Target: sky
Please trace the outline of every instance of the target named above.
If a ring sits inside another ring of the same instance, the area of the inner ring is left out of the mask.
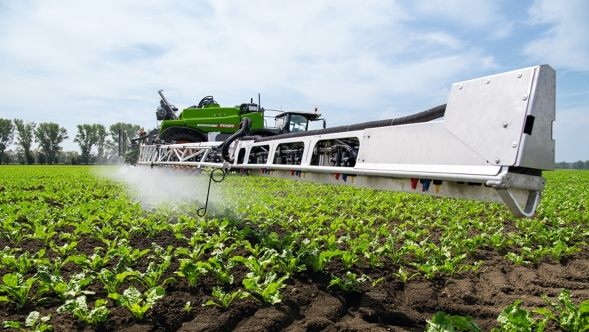
[[[0,118],[20,119],[37,122],[54,122],[67,129],[69,137],[62,145],[65,151],[80,149],[73,141],[79,124],[101,123],[106,126],[119,122],[138,124],[147,129],[157,127],[155,111],[159,103],[158,90],[162,89],[168,101],[181,109],[198,103],[203,96],[212,95],[222,106],[235,106],[261,95],[262,107],[274,109],[312,111],[316,106],[327,120],[328,127],[409,115],[445,103],[453,83],[542,64],[550,64],[557,72],[557,112],[552,134],[556,142],[556,161],[589,160],[589,0],[494,1],[474,0],[373,1],[319,0],[278,1],[262,0],[239,1],[71,0],[33,1],[0,0]]]

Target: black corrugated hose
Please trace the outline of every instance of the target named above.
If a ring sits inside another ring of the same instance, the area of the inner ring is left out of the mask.
[[[284,134],[273,136],[256,138],[255,142],[259,142],[268,141],[285,138],[310,136],[344,132],[362,130],[370,128],[384,127],[417,123],[426,122],[443,117],[445,113],[446,104],[441,105],[422,112],[400,118],[374,121],[351,125],[328,128],[324,129],[293,133]]]

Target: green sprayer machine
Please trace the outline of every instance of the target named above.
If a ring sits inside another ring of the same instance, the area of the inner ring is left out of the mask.
[[[315,112],[282,112],[273,117],[274,127],[266,126],[269,111],[252,101],[233,107],[220,107],[212,97],[206,97],[197,105],[185,109],[177,116],[177,109],[168,103],[160,90],[161,101],[156,113],[161,123],[159,130],[134,140],[139,150],[136,165],[174,168],[199,173],[208,170],[212,181],[217,173],[223,177],[230,172],[241,174],[327,183],[472,200],[504,203],[516,217],[533,217],[546,183],[541,172],[555,169],[555,142],[552,136],[552,128],[555,117],[555,71],[546,64],[522,69],[455,83],[451,86],[447,103],[416,114],[398,118],[327,128],[323,119]],[[323,121],[323,129],[308,130],[309,121]],[[215,139],[210,139],[213,132],[219,133]]]

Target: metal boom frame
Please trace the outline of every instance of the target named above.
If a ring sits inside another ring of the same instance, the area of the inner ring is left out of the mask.
[[[516,217],[530,217],[534,214],[546,182],[541,175],[542,170],[554,170],[554,141],[552,137],[552,125],[555,118],[555,72],[549,65],[543,65],[452,84],[443,121],[437,121],[304,136],[255,138],[249,136],[232,144],[232,163],[223,162],[216,148],[220,142],[161,145],[141,145],[138,164],[199,169],[206,167],[229,169],[264,176],[405,192],[416,192],[436,196],[504,203]],[[429,188],[432,183],[436,189]]]

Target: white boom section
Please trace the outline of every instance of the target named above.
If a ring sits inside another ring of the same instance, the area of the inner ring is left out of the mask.
[[[354,131],[337,132],[284,138],[284,135],[258,140],[237,140],[232,147],[232,163],[223,163],[216,148],[221,142],[141,146],[139,164],[202,168],[206,167],[230,169],[265,176],[406,192],[416,192],[436,196],[505,203],[516,217],[530,217],[534,214],[546,181],[541,175],[542,170],[554,170],[554,141],[552,137],[552,125],[555,118],[555,72],[549,65],[543,65],[452,84],[443,121],[439,121],[373,128]]]

